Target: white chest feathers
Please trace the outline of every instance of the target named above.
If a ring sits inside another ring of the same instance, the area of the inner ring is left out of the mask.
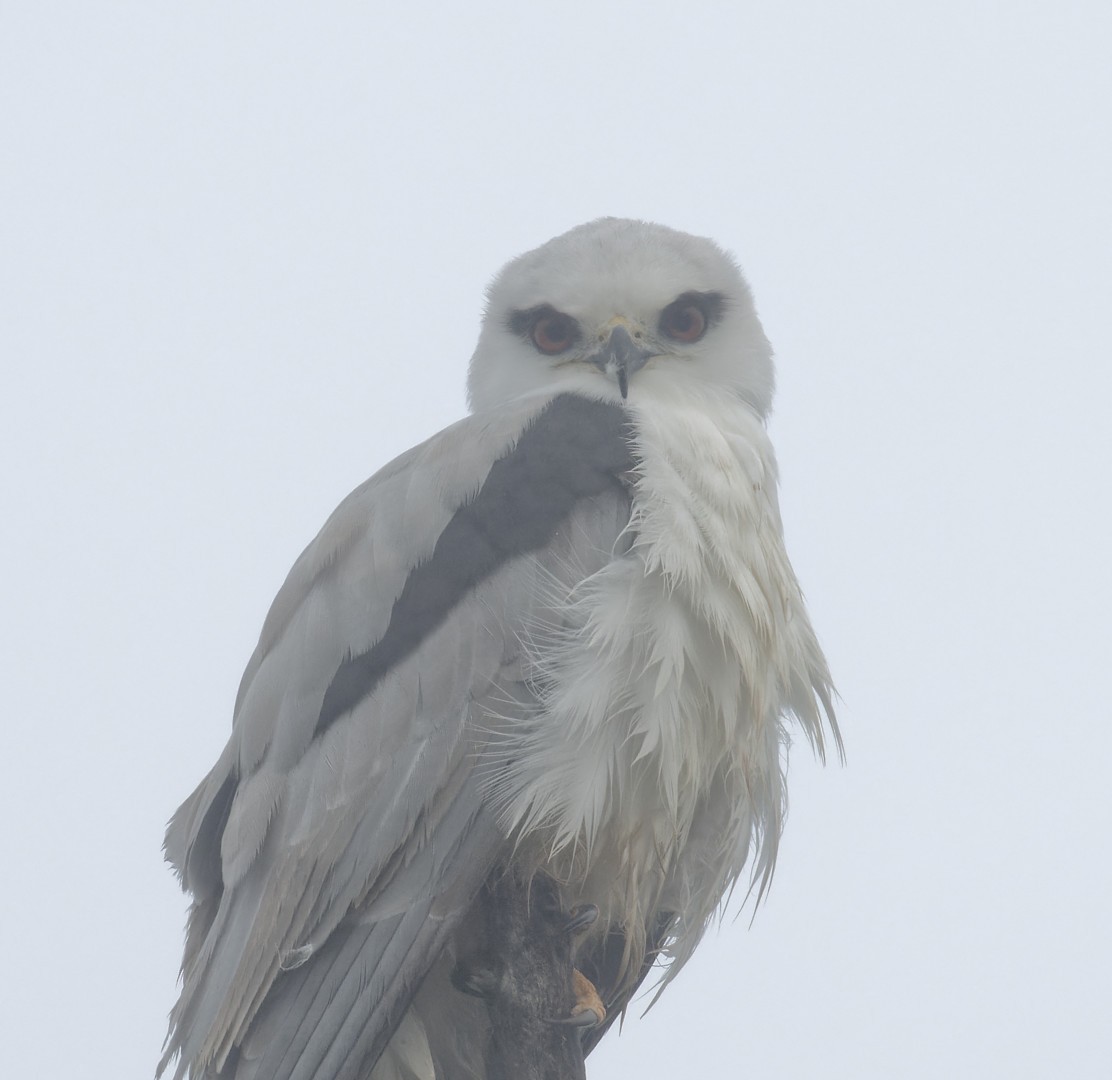
[[[602,908],[604,924],[644,929],[662,910],[684,914],[670,951],[681,963],[751,855],[753,877],[765,881],[773,866],[784,813],[783,756],[789,720],[794,719],[821,754],[824,710],[829,714],[830,679],[784,547],[777,501],[775,458],[761,421],[741,402],[691,396],[691,400],[631,401],[638,465],[630,524],[632,547],[579,585],[561,613],[566,630],[531,658],[544,711],[529,731],[507,816],[513,827],[545,837],[544,865]]]

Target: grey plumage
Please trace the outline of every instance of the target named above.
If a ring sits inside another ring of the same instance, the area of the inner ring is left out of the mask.
[[[392,462],[345,500],[296,563],[272,607],[238,693],[232,736],[212,771],[172,818],[165,851],[193,898],[178,1002],[160,1072],[177,1056],[177,1077],[276,1080],[352,1080],[478,1076],[486,1033],[482,1005],[456,992],[449,981],[484,881],[507,864],[553,874],[570,902],[598,902],[603,916],[583,955],[612,1005],[623,1006],[658,946],[682,963],[755,846],[757,874],[770,873],[782,817],[780,748],[791,716],[821,751],[830,683],[782,547],[771,453],[762,430],[772,374],[760,371],[766,345],[736,270],[708,243],[638,223],[601,222],[554,241],[547,262],[530,254],[496,286],[473,370],[472,397],[488,395],[492,373],[505,369],[510,393]],[[737,386],[720,373],[718,355],[667,344],[640,328],[640,305],[657,312],[695,288],[721,299],[712,328],[736,357]],[[583,326],[582,362],[544,358],[521,386],[532,353],[507,315],[559,303],[560,283],[579,271],[568,303]],[[641,345],[636,372],[605,370],[587,338],[600,323],[584,297],[629,323]]]

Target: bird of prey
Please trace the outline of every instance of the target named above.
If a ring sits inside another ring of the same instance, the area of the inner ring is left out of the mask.
[[[606,218],[580,226],[511,261],[493,281],[468,380],[470,415],[394,460],[344,500],[294,565],[271,608],[239,689],[231,737],[213,768],[171,819],[164,849],[191,898],[180,992],[159,1071],[204,1080],[451,1080],[481,1076],[490,1027],[474,943],[498,880],[544,877],[576,932],[574,1018],[589,1017],[588,1050],[659,960],[665,982],[683,965],[739,877],[760,896],[773,869],[785,811],[785,751],[793,728],[822,756],[831,741],[841,752],[829,674],[783,542],[774,454],[765,429],[774,386],[771,350],[735,262],[711,241],[640,221]]]

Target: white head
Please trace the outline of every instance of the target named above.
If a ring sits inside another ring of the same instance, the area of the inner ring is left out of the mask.
[[[469,368],[468,395],[472,410],[490,409],[526,393],[571,391],[606,400],[636,399],[639,392],[667,395],[670,387],[697,381],[746,401],[762,418],[770,410],[774,381],[770,346],[756,315],[751,294],[733,260],[710,240],[641,221],[606,217],[580,226],[509,262],[492,283],[479,340]]]

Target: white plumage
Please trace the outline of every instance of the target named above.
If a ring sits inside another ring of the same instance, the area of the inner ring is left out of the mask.
[[[482,1008],[446,981],[465,948],[469,912],[485,877],[510,863],[555,876],[566,904],[597,903],[602,915],[582,951],[589,963],[610,933],[625,943],[601,993],[621,1010],[658,948],[678,966],[687,959],[721,900],[747,866],[762,889],[773,867],[784,814],[784,749],[793,723],[822,755],[826,733],[837,739],[828,673],[782,541],[775,459],[764,428],[773,390],[771,352],[737,268],[712,242],[640,222],[606,219],[583,226],[510,263],[494,283],[468,382],[473,415],[392,463],[344,502],[297,563],[275,602],[241,686],[232,738],[214,769],[172,821],[166,850],[195,901],[168,1051],[191,1076],[312,1080],[480,1075],[484,1041]]]

